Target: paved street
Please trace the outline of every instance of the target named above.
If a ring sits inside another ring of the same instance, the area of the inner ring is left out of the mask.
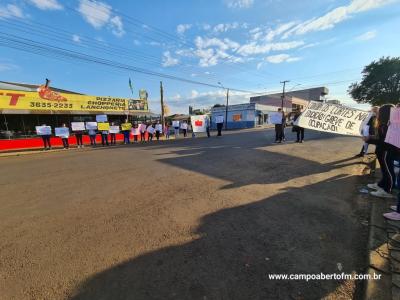
[[[362,167],[353,156],[360,150],[360,139],[306,131],[306,143],[293,144],[294,134],[287,129],[288,143],[273,145],[273,130],[256,130],[229,132],[220,138],[199,138],[122,147],[75,150],[0,158],[1,175],[0,182],[0,291],[1,299],[276,299],[352,299],[355,288],[354,282],[322,281],[271,281],[267,275],[274,273],[362,273],[365,265],[367,227],[360,224],[366,217],[366,207],[356,199],[358,175]]]

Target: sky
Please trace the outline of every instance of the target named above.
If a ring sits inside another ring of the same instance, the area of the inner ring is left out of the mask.
[[[329,90],[328,99],[336,99],[347,105],[364,108],[351,99],[347,92],[348,86],[362,78],[361,72],[364,66],[383,56],[400,56],[400,39],[396,28],[400,28],[400,0],[210,0],[139,0],[135,1],[109,0],[0,0],[0,80],[40,84],[48,77],[56,87],[92,95],[127,97],[138,97],[138,89],[148,90],[150,110],[160,113],[160,81],[163,82],[165,101],[172,113],[188,113],[188,105],[203,109],[225,101],[226,88],[230,89],[230,104],[249,102],[250,96],[282,91],[281,81],[289,80],[286,86],[287,90],[294,90],[325,85]],[[130,77],[133,85],[133,96],[128,84]]]

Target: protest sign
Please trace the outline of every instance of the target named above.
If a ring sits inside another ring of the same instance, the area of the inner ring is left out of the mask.
[[[156,124],[155,126],[155,130],[160,132],[161,134],[163,131],[162,124]]]
[[[89,130],[97,130],[97,122],[86,122],[86,129]]]
[[[282,112],[273,112],[269,113],[269,123],[272,124],[282,124],[283,119],[283,115]]]
[[[138,135],[140,135],[140,131],[139,128],[133,128],[132,127],[131,132],[133,136]]]
[[[147,132],[151,134],[153,134],[155,130],[152,126],[150,126],[147,128]]]
[[[68,138],[70,134],[69,129],[68,127],[57,127],[59,128],[55,128],[55,134],[57,137]]]
[[[216,116],[215,121],[216,119],[216,123],[224,123],[224,117],[222,116]]]
[[[109,133],[115,133],[115,134],[120,132],[119,126],[109,126]]]
[[[180,128],[184,130],[187,130],[188,128],[188,124],[185,122],[181,123],[181,124]]]
[[[358,136],[362,136],[362,130],[368,118],[369,114],[368,112],[340,105],[333,104],[314,101],[310,101],[308,106],[296,121],[294,125],[304,128],[312,129],[314,130],[339,134],[345,135]]]
[[[387,133],[385,140],[386,143],[393,145],[398,148],[400,148],[400,108],[391,108],[390,119],[389,127]]]
[[[172,125],[174,128],[179,128],[180,124],[179,121],[174,121],[173,120]]]
[[[191,116],[191,122],[193,130],[193,132],[198,133],[202,132],[206,132],[206,123],[205,118],[207,118],[207,116],[205,115],[197,115],[195,116]]]
[[[85,123],[83,122],[72,122],[71,125],[72,131],[84,131],[85,129]]]
[[[121,129],[122,131],[126,131],[131,130],[132,126],[132,124],[130,123],[124,123],[122,124],[121,125]]]
[[[41,135],[39,136],[46,135],[50,135],[52,134],[51,127],[49,126],[36,126],[36,131],[37,135]]]
[[[96,115],[96,121],[99,122],[106,122],[108,121],[107,116],[108,115]]]
[[[108,123],[98,123],[98,130],[101,131],[106,131],[110,130],[110,124]]]

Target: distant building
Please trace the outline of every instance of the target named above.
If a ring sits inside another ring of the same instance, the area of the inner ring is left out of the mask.
[[[268,118],[270,113],[278,111],[276,106],[256,104],[258,103],[247,103],[245,104],[229,105],[228,108],[227,121],[227,125],[228,129],[233,129],[252,128],[263,125],[268,124]],[[213,107],[211,110],[211,128],[216,130],[216,125],[215,121],[217,116],[223,116],[225,120],[226,109],[225,105],[218,107]],[[291,111],[288,107],[283,110],[287,113]]]
[[[325,96],[328,95],[329,91],[326,87],[319,87],[315,88],[294,91],[286,92],[284,101],[283,105],[284,107],[293,111],[299,108],[301,109],[307,106],[309,101],[322,101]],[[282,107],[282,93],[277,93],[275,94],[270,94],[252,97],[250,99],[250,103],[255,103],[263,105],[268,105],[276,107]]]

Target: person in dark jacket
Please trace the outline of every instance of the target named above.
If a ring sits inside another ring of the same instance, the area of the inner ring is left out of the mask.
[[[370,144],[376,144],[376,149],[375,153],[379,162],[382,174],[382,178],[379,183],[368,184],[367,187],[376,190],[370,193],[376,197],[387,198],[392,198],[392,195],[391,195],[394,184],[395,173],[394,170],[394,163],[395,153],[397,152],[397,148],[391,144],[385,143],[386,133],[387,135],[388,126],[390,118],[390,111],[393,105],[387,105],[381,106],[378,113],[377,122],[377,136],[366,137],[364,140]]]
[[[297,138],[296,143],[303,143],[304,137],[304,128],[301,127],[296,125],[293,125],[292,131],[297,133]],[[298,118],[299,118],[301,114],[301,110],[299,109],[298,109],[295,114],[293,120],[293,122],[296,122]]]

